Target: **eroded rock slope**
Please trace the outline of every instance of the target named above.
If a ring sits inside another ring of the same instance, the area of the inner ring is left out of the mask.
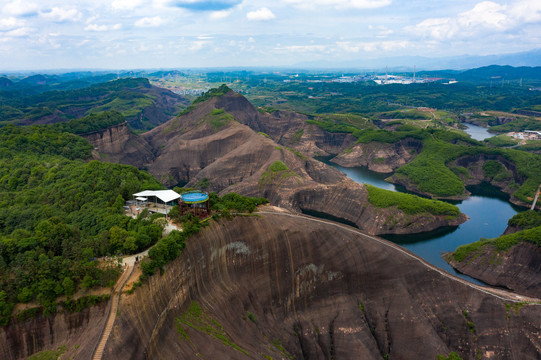
[[[238,359],[256,358],[331,359],[433,359],[438,355],[455,351],[464,359],[537,359],[541,350],[541,311],[539,306],[506,307],[506,302],[470,287],[429,268],[406,252],[334,224],[283,215],[264,214],[214,223],[190,240],[182,255],[167,267],[163,275],[156,275],[130,295],[124,295],[114,331],[107,346],[106,359],[169,359],[173,358]]]
[[[216,97],[199,104],[187,114],[176,118],[136,138],[130,137],[117,141],[113,138],[102,145],[95,143],[102,159],[130,164],[146,169],[159,180],[168,186],[183,185],[197,187],[203,180],[210,185],[205,189],[221,193],[235,192],[249,196],[264,196],[274,204],[294,211],[312,213],[349,223],[374,234],[407,233],[429,231],[441,226],[455,226],[466,220],[465,216],[450,218],[423,213],[410,216],[395,208],[377,209],[369,203],[366,188],[347,178],[343,173],[273,139],[288,137],[292,130],[301,125],[309,126],[303,120],[288,113],[281,118],[258,112],[243,96],[231,91],[220,97]],[[311,131],[315,134],[307,144],[322,152],[329,151],[335,142],[324,140],[326,135],[316,126]],[[343,146],[345,139],[338,139],[335,146]],[[313,141],[318,133],[321,137],[321,142]],[[117,149],[127,149],[119,153]],[[110,143],[109,149],[104,146]]]

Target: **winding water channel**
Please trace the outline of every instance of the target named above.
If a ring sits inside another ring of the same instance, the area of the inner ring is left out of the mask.
[[[432,232],[412,235],[388,235],[383,237],[398,244],[420,256],[430,263],[451,273],[478,284],[482,283],[468,276],[456,272],[442,257],[443,253],[454,251],[459,246],[477,241],[481,238],[493,238],[502,234],[506,227],[508,219],[522,209],[509,203],[507,195],[501,192],[490,184],[484,184],[467,188],[473,194],[466,200],[453,203],[459,207],[460,211],[468,216],[469,220],[457,227],[440,229]],[[383,181],[391,174],[380,174],[369,170],[365,167],[345,168],[330,162],[325,162],[330,165],[345,173],[351,179],[359,183],[367,183],[388,190],[405,192],[405,189]],[[483,128],[468,124],[468,133],[473,130],[472,137],[478,140],[493,136]]]

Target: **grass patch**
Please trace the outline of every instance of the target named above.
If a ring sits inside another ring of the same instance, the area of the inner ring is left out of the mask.
[[[506,315],[507,319],[510,319],[511,311],[513,312],[516,317],[518,315],[520,310],[523,306],[527,304],[526,302],[518,302],[513,304],[505,303],[506,311]]]
[[[458,262],[462,262],[468,257],[472,255],[480,254],[482,251],[482,247],[489,243],[489,239],[481,239],[481,240],[470,244],[459,246],[452,254],[453,259]]]
[[[268,138],[269,139],[271,139],[271,137],[267,134],[263,132],[258,132],[259,135],[262,135]]]
[[[527,151],[540,151],[541,149],[541,140],[527,140],[525,145],[524,145],[517,147],[518,150]]]
[[[247,316],[250,321],[251,321],[255,324],[257,325],[257,321],[255,315],[253,313],[249,312],[247,312]]]
[[[281,353],[281,355],[289,359],[294,360],[294,357],[290,354],[287,351],[282,345],[279,339],[275,338],[272,343],[275,348]]]
[[[291,152],[303,160],[307,161],[307,157],[303,154],[300,152],[290,148],[286,147],[285,148],[285,149]]]
[[[458,354],[454,352],[450,352],[448,356],[447,357],[444,355],[437,355],[436,360],[463,360]]]
[[[410,163],[399,168],[395,173],[404,175],[417,186],[420,191],[438,196],[445,197],[461,195],[465,192],[465,186],[461,179],[446,166],[446,162],[450,161],[449,154],[457,154],[457,146],[433,139],[426,139],[424,143],[423,151]]]
[[[187,326],[193,329],[206,334],[218,341],[222,342],[225,346],[230,347],[248,356],[250,356],[248,352],[233,342],[226,333],[222,325],[220,324],[203,310],[197,302],[193,301],[186,312],[182,314],[180,318],[176,318],[176,326],[177,332],[181,337],[183,339],[188,339],[188,335],[183,325]]]
[[[268,171],[265,171],[259,181],[259,187],[266,185],[275,185],[279,187],[283,182],[292,177],[298,177],[298,175],[294,172],[289,169],[286,164],[281,161],[276,161],[269,166]]]
[[[66,352],[67,348],[65,345],[61,345],[57,350],[47,350],[33,355],[28,358],[27,360],[55,360],[59,359],[60,356]]]
[[[368,199],[371,204],[380,208],[384,208],[396,206],[400,210],[407,214],[429,213],[435,215],[443,215],[455,218],[460,215],[460,210],[455,206],[451,204],[436,200],[425,199],[418,196],[404,193],[395,192],[378,188],[369,184],[365,184],[368,191]]]
[[[222,109],[214,109],[211,113],[203,118],[201,122],[207,122],[214,128],[215,132],[217,132],[234,120],[233,116]]]
[[[296,142],[299,142],[304,133],[304,129],[300,129],[296,131],[293,136],[293,140]]]

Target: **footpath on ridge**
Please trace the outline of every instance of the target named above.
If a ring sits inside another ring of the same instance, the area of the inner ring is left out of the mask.
[[[125,268],[125,270],[122,275],[117,282],[112,292],[111,300],[109,306],[108,315],[106,320],[105,325],[101,333],[100,338],[92,356],[92,360],[101,360],[103,355],[104,350],[108,339],[111,332],[117,315],[121,292],[125,284],[133,272],[134,266],[134,262],[127,262]]]
[[[101,360],[110,334],[113,328],[118,310],[121,294],[124,286],[132,274],[136,264],[136,259],[140,260],[147,255],[150,248],[142,252],[124,257],[122,261],[122,265],[125,269],[112,291],[109,306],[107,318],[92,356],[92,360]],[[167,235],[173,230],[182,230],[175,225],[168,223],[164,230],[163,235]]]

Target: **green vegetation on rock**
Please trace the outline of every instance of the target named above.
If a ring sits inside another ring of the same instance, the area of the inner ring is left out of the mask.
[[[265,171],[259,181],[259,186],[270,185],[275,185],[279,187],[283,182],[292,177],[298,177],[298,175],[294,172],[289,169],[286,164],[279,160],[274,162],[269,166],[268,171]]]
[[[191,104],[178,115],[184,115],[192,111],[195,107],[198,104],[208,100],[214,97],[220,97],[224,95],[230,91],[231,89],[224,84],[223,83],[220,87],[211,89],[195,99]]]
[[[384,208],[396,206],[400,210],[407,214],[429,213],[435,215],[442,215],[456,217],[460,215],[460,210],[456,206],[442,201],[427,199],[414,195],[386,190],[371,185],[365,184],[368,191],[368,199],[371,204],[380,208]]]
[[[458,354],[454,352],[450,352],[447,358],[446,356],[439,354],[441,355],[437,355],[436,360],[463,360]]]
[[[479,241],[458,247],[452,254],[453,259],[456,261],[461,262],[467,259],[472,259],[483,253],[485,247],[489,246],[500,252],[504,252],[523,242],[527,242],[539,247],[541,247],[541,225],[511,234],[503,235],[493,239],[487,239],[483,238]]]
[[[536,227],[541,226],[541,212],[533,210],[528,210],[520,212],[515,215],[508,221],[508,225],[520,228],[522,230],[530,229]]]
[[[249,353],[233,342],[226,332],[222,325],[208,314],[197,302],[192,301],[187,311],[182,314],[180,318],[175,318],[177,331],[181,336],[182,339],[188,339],[188,334],[184,326],[188,327],[195,330],[208,335],[212,338],[221,342],[225,346],[230,347],[248,356],[249,356]]]
[[[62,345],[64,346],[60,346],[57,350],[46,350],[33,355],[28,358],[27,360],[58,360],[67,350],[66,346]]]
[[[420,191],[440,197],[445,197],[461,195],[465,192],[464,184],[461,179],[446,166],[446,163],[459,156],[459,146],[429,138],[424,141],[423,151],[410,163],[396,170],[396,177],[405,176],[410,181],[417,186]]]

